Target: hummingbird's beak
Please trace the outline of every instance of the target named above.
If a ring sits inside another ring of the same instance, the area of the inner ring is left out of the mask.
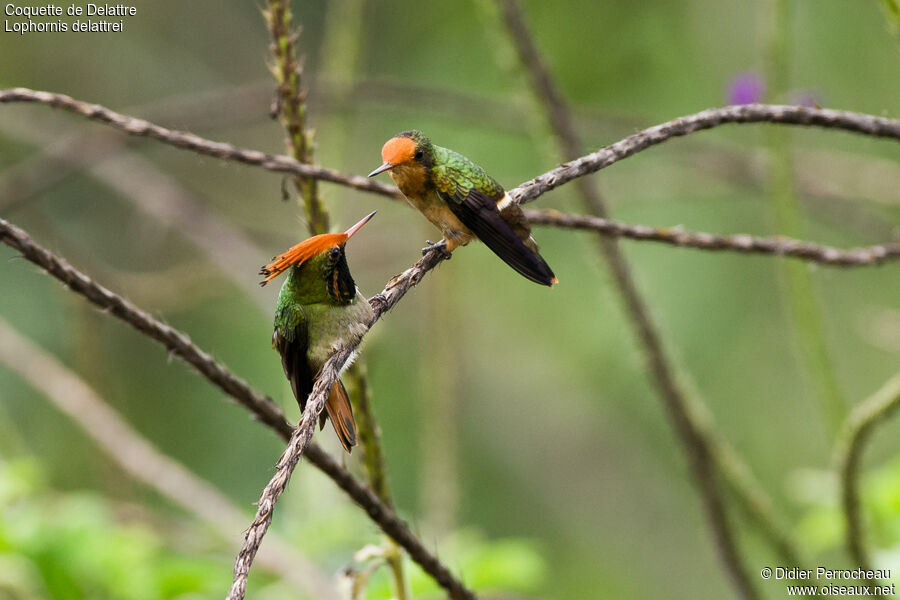
[[[367,177],[372,177],[390,169],[394,166],[389,162],[384,162],[383,164],[371,172]]]
[[[348,239],[351,237],[360,229],[375,215],[377,211],[374,211],[362,219],[357,223],[347,230],[345,233]]]

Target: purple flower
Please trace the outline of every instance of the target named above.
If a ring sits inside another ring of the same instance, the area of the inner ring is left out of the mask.
[[[754,72],[749,71],[740,73],[733,77],[728,87],[727,100],[729,104],[736,105],[748,104],[760,102],[763,98],[765,94],[765,83],[761,76]]]

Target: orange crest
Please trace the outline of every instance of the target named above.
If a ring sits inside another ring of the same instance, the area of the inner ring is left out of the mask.
[[[342,245],[375,215],[375,210],[343,233],[322,234],[314,236],[297,244],[285,252],[273,258],[273,262],[262,267],[259,274],[267,276],[265,280],[259,283],[263,286],[293,265],[301,264],[320,253]]]
[[[384,145],[382,149],[382,160],[386,163],[396,166],[413,160],[416,150],[416,143],[413,139],[403,136],[399,136],[390,139]]]
[[[273,258],[273,262],[261,267],[260,274],[266,276],[265,280],[259,283],[262,287],[293,265],[302,264],[314,256],[346,242],[348,238],[347,233],[334,233],[317,235],[295,245],[285,252]]]

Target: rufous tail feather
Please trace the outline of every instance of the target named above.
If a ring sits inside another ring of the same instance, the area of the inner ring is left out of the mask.
[[[325,409],[339,440],[347,453],[351,453],[351,448],[357,444],[356,427],[348,395],[341,381],[337,381],[332,387],[328,398],[325,404]]]

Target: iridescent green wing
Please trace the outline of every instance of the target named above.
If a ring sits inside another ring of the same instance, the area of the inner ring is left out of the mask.
[[[432,170],[434,183],[439,195],[447,204],[452,213],[485,244],[506,263],[528,279],[544,285],[551,285],[555,278],[551,269],[535,251],[528,247],[501,214],[497,204],[505,195],[504,189],[479,166],[455,152],[435,146],[435,158]]]
[[[434,163],[432,171],[434,181],[439,193],[450,205],[462,203],[473,189],[496,203],[504,196],[504,188],[479,166],[460,154],[448,149],[434,146]]]

